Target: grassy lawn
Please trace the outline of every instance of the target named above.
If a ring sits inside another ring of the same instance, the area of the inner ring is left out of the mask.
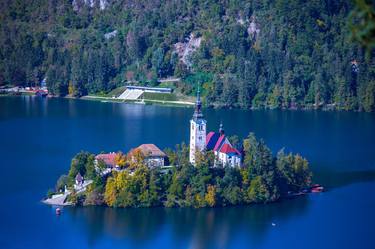
[[[174,89],[176,88],[174,82],[164,82],[160,83],[157,87],[166,88],[170,88]]]
[[[105,94],[109,97],[115,96],[116,97],[120,96],[126,89],[126,87],[125,86],[121,86],[121,87],[116,88],[111,91],[107,94]]]
[[[155,93],[145,92],[141,98],[154,100],[167,101],[177,101],[177,98],[175,94],[173,93]]]

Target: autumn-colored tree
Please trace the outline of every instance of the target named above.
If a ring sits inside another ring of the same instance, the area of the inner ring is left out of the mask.
[[[109,177],[107,180],[106,186],[105,188],[104,199],[106,204],[111,207],[115,206],[116,201],[117,197],[117,193],[115,181],[113,177]]]
[[[188,185],[185,192],[185,198],[184,202],[186,207],[190,207],[194,206],[194,197],[191,186],[189,185]]]
[[[201,194],[197,193],[195,196],[195,206],[193,207],[200,208],[204,207],[206,206],[206,202],[204,196]]]
[[[127,162],[127,160],[126,155],[125,155],[120,151],[116,153],[115,160],[115,164],[119,166],[120,167],[125,167]]]
[[[70,80],[68,87],[68,94],[72,96],[74,93],[74,86],[72,82]]]
[[[245,159],[244,168],[234,168],[227,165],[220,167],[214,164],[213,152],[197,152],[196,165],[189,164],[189,152],[185,145],[177,146],[175,151],[169,153],[174,155],[174,164],[169,171],[162,171],[158,168],[149,169],[145,163],[143,153],[138,149],[132,150],[127,157],[119,152],[116,156],[116,163],[121,165],[125,164],[131,166],[119,172],[115,171],[107,179],[96,173],[96,167],[101,168],[102,160],[94,168],[94,155],[87,153],[79,153],[72,161],[69,177],[62,176],[57,185],[59,189],[71,181],[78,172],[90,177],[93,182],[88,188],[85,194],[78,195],[74,193],[70,198],[74,203],[88,205],[101,205],[103,202],[110,207],[147,207],[163,205],[167,207],[193,207],[198,208],[272,202],[287,194],[289,191],[298,192],[311,185],[312,179],[307,160],[299,155],[287,154],[282,150],[274,157],[262,140],[257,140],[254,134],[250,134],[244,142]]]
[[[128,157],[129,169],[135,169],[144,165],[144,156],[141,150],[139,149],[134,149],[129,152]]]
[[[251,182],[247,192],[248,201],[250,202],[259,203],[263,203],[268,201],[270,197],[270,194],[261,176],[256,176]]]
[[[212,185],[208,185],[207,190],[207,192],[205,196],[205,200],[208,205],[208,206],[212,207],[215,206],[216,202],[216,187]]]

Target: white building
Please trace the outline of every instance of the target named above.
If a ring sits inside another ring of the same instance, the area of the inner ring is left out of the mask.
[[[131,154],[133,158],[133,154],[137,151],[139,151],[142,155],[144,157],[144,161],[146,165],[150,168],[158,167],[162,167],[166,164],[165,163],[166,154],[161,150],[154,144],[143,144],[138,147],[130,151],[130,156]]]
[[[215,166],[221,165],[225,166],[228,165],[232,167],[241,167],[241,153],[235,148],[231,144],[228,139],[225,135],[224,130],[221,123],[220,127],[219,132],[211,132],[206,135],[206,129],[207,121],[203,117],[201,109],[201,102],[199,93],[198,89],[198,93],[195,111],[193,117],[190,121],[190,147],[189,160],[194,166],[196,161],[195,158],[197,151],[213,151],[215,156]]]
[[[214,152],[215,158],[215,166],[222,165],[228,165],[232,167],[241,167],[241,153],[237,149],[233,147],[228,139],[225,134],[222,124],[220,124],[219,132],[208,132],[206,140],[206,150]]]
[[[201,109],[201,103],[199,89],[198,92],[196,104],[195,111],[191,120],[190,121],[190,145],[189,160],[191,164],[195,165],[195,155],[197,151],[201,151],[205,150],[206,144],[206,126],[207,122],[203,117],[203,115]]]

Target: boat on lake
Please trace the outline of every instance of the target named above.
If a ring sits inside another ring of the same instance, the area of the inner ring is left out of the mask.
[[[324,187],[319,184],[314,184],[311,188],[311,192],[314,193],[319,193],[324,191]]]

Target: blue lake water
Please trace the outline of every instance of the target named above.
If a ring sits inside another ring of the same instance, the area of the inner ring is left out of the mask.
[[[193,110],[188,108],[150,106],[63,99],[44,99],[25,96],[25,97],[0,97],[0,194],[0,248],[371,248],[375,247],[375,115],[366,113],[305,111],[254,111],[232,110],[203,110],[210,130],[217,130],[221,120],[228,135],[237,134],[243,138],[251,131],[262,137],[275,153],[284,146],[286,151],[299,152],[310,161],[315,181],[327,186],[327,192],[267,205],[208,209],[168,209],[162,208],[140,209],[115,209],[100,207],[64,208],[62,216],[56,217],[53,208],[39,203],[49,187],[53,187],[57,178],[68,170],[71,158],[81,149],[92,152],[128,150],[142,143],[154,143],[161,148],[171,147],[182,141],[188,142],[189,123]]]

